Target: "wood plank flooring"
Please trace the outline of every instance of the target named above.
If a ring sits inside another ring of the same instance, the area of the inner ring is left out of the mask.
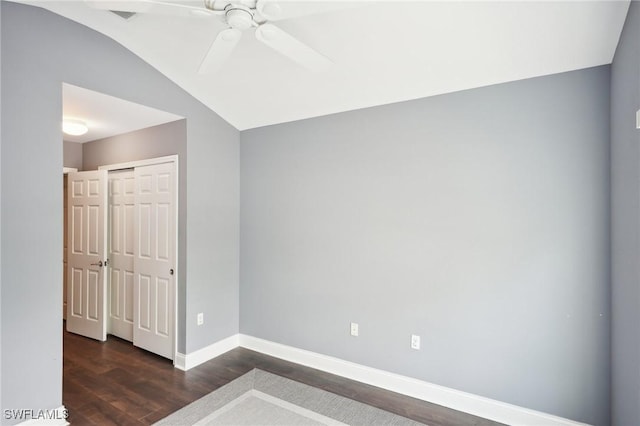
[[[238,348],[186,372],[175,369],[170,361],[135,347],[129,342],[110,336],[107,342],[98,342],[64,331],[64,354],[63,403],[69,411],[69,422],[73,425],[149,425],[253,369],[257,368],[392,412],[432,426],[493,425],[497,423],[333,375],[268,356],[242,348]]]

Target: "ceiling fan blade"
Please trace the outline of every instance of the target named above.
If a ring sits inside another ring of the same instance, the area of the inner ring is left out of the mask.
[[[305,1],[271,0],[257,0],[256,9],[259,14],[267,20],[273,21],[323,13],[339,10],[356,6],[355,2],[335,1]]]
[[[297,63],[313,71],[321,72],[327,70],[332,64],[331,60],[321,54],[274,25],[270,24],[263,24],[256,29],[256,38],[263,43]]]
[[[242,36],[242,31],[236,29],[230,28],[220,32],[212,44],[209,50],[202,61],[198,71],[199,74],[208,74],[217,71],[225,62],[229,57]]]
[[[169,3],[150,0],[85,0],[86,4],[95,9],[117,11],[123,12],[142,13],[176,16],[210,16],[216,14],[214,11],[204,8],[195,7],[176,3]]]

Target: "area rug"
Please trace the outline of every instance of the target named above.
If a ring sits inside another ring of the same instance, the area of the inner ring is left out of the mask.
[[[185,407],[156,423],[157,426],[196,425],[228,425],[241,426],[272,425],[276,426],[287,425],[396,425],[400,426],[421,425],[417,422],[359,402],[273,374],[255,369]]]

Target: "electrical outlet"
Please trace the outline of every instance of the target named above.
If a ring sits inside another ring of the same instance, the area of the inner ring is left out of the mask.
[[[416,350],[420,350],[420,346],[421,342],[420,341],[420,336],[416,335],[411,335],[411,348]]]
[[[353,323],[352,321],[350,330],[351,336],[357,337],[359,334],[359,327],[358,323]]]
[[[203,313],[198,313],[197,316],[197,324],[198,326],[203,325],[204,321],[204,318]]]

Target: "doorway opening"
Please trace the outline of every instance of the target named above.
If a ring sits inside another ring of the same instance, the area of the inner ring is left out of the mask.
[[[136,346],[173,360],[177,351],[178,315],[178,297],[184,263],[184,219],[180,207],[181,189],[184,184],[179,165],[186,157],[186,123],[183,117],[68,84],[63,84],[63,119],[86,126],[84,134],[64,134],[64,179],[65,193],[63,305],[67,331],[104,341],[109,334],[130,341]]]

